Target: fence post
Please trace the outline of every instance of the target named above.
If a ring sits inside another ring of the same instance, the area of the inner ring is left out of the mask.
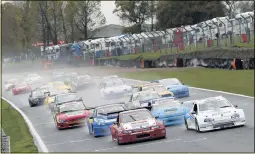
[[[217,38],[217,47],[220,47],[220,32],[219,27],[217,22],[216,24],[213,20],[212,22],[217,28],[218,37]],[[217,20],[218,22],[218,19]]]
[[[165,32],[165,38],[166,38],[166,34],[168,34],[170,38],[171,36],[171,35],[167,30],[167,29],[163,32]],[[168,49],[169,47],[169,43],[166,39],[167,45],[168,43]],[[172,51],[172,44],[171,46],[171,53]]]
[[[187,39],[189,48],[190,53],[191,51],[190,38],[189,37],[190,35],[189,34],[190,30],[189,32],[185,27],[182,28],[184,28],[187,35]]]
[[[234,42],[233,35],[236,36],[234,35],[235,33],[234,34],[233,20],[230,19],[229,21],[229,18],[226,18],[231,25],[231,31],[230,38],[230,42],[233,46]]]
[[[240,14],[240,15],[244,20],[245,21],[247,30],[246,33],[248,36],[248,44],[250,41],[250,30],[248,25],[248,21],[245,17]]]
[[[225,35],[227,35],[227,32],[225,23],[223,22],[219,19],[218,19],[224,26]],[[227,40],[225,38],[225,45],[227,48]]]
[[[197,35],[196,28],[193,27],[189,25],[191,29],[195,31],[195,37],[196,41],[195,39],[196,43],[195,41],[195,47],[197,51]]]

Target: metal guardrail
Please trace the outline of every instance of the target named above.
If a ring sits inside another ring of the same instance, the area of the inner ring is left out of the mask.
[[[2,148],[1,149],[1,153],[10,153],[11,149],[10,144],[10,136],[6,136],[5,132],[4,132],[2,128],[1,132],[2,130],[1,135],[1,141],[2,145],[1,143]]]

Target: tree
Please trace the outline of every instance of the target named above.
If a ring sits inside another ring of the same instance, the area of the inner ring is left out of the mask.
[[[231,0],[229,1],[223,1],[222,3],[226,6],[225,11],[227,16],[232,19],[233,18],[234,18],[237,13],[239,3],[238,5],[238,1]]]
[[[86,0],[84,1],[79,1],[75,2],[76,4],[76,10],[77,8],[74,18],[74,22],[79,31],[83,34],[84,38],[84,39],[88,39],[88,38],[93,36],[92,31],[99,27],[103,26],[105,24],[106,20],[104,16],[101,12],[100,8],[101,6],[101,2],[99,1],[92,1]],[[90,31],[90,36],[89,34]]]
[[[241,13],[246,12],[250,12],[254,11],[254,1],[240,1],[238,6],[238,10],[239,9]]]
[[[149,8],[151,7],[150,2],[148,1],[123,1],[117,0],[115,1],[116,9],[112,12],[115,13],[121,20],[126,21],[139,27],[139,32],[142,32],[142,24],[151,17],[151,13]]]
[[[219,1],[161,1],[157,4],[157,8],[156,15],[158,23],[157,24],[160,29],[179,27],[183,25],[191,25],[217,17],[224,16],[224,5]]]

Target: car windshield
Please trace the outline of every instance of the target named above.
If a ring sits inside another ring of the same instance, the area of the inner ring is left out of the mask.
[[[41,91],[34,91],[32,95],[34,96],[32,97],[36,97],[44,95]]]
[[[58,103],[59,102],[67,102],[75,100],[77,100],[77,96],[73,94],[68,94],[64,95],[61,95],[57,96]]]
[[[182,105],[177,101],[173,101],[168,100],[164,101],[161,101],[157,102],[157,104],[153,106],[153,109],[157,109],[162,110],[163,109],[176,107],[180,107]]]
[[[124,113],[122,113],[120,117],[120,121],[121,123],[125,123],[137,121],[144,120],[151,118],[153,118],[149,111],[145,110],[139,110],[130,112]]]
[[[184,106],[191,110],[192,109],[194,104],[192,103],[195,101],[186,101],[188,102],[183,102],[183,106]]]
[[[215,110],[219,110],[217,109],[228,107],[232,107],[232,106],[227,100],[223,99],[213,99],[209,100],[204,100],[203,102],[199,103],[199,110],[202,111]]]
[[[85,107],[82,101],[76,101],[78,102],[74,101],[76,102],[65,103],[60,105],[58,105],[59,109],[60,114],[61,113],[75,111],[81,110],[85,110]]]
[[[111,82],[106,82],[105,84],[105,88],[113,87],[118,86],[124,85],[124,82],[122,80],[119,80]]]
[[[101,107],[97,110],[97,114],[100,115],[104,115],[108,113],[122,111],[124,110],[124,107],[121,105],[115,105],[113,106],[109,106]]]
[[[164,80],[160,80],[160,83],[164,85],[164,86],[175,85],[182,85],[182,83],[177,79],[162,79]]]
[[[10,79],[12,80],[8,80],[4,83],[7,84],[16,84],[17,82],[17,80],[15,79]]]
[[[147,100],[160,98],[159,94],[158,94],[154,92],[155,93],[143,93],[139,94],[135,99],[134,97],[134,101],[143,101]]]

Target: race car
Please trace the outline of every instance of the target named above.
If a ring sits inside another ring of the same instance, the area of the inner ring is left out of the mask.
[[[106,76],[101,79],[103,80],[111,80],[118,79],[120,78],[116,75],[112,75],[110,76]]]
[[[52,81],[60,81],[64,82],[66,77],[66,74],[63,72],[53,72],[52,74],[52,78],[51,76]]]
[[[77,72],[68,72],[70,73],[66,73],[65,76],[68,78],[77,78],[78,74]]]
[[[36,82],[41,82],[42,81],[42,77],[37,74],[30,74],[24,79],[24,83],[25,82],[29,84],[32,84]]]
[[[148,107],[151,102],[156,99],[161,98],[159,94],[155,91],[151,91],[147,90],[149,91],[143,91],[137,92],[132,94],[129,101],[127,102],[125,102],[125,108],[127,109],[131,109],[144,107]]]
[[[54,102],[55,98],[56,95],[64,93],[68,93],[69,91],[64,89],[62,90],[58,90],[54,88],[51,89],[50,88],[48,92],[44,92],[44,93],[46,96],[46,98],[44,102],[45,106],[47,106],[51,111],[52,107],[52,103]]]
[[[65,83],[71,87],[72,87],[73,91],[79,90],[86,87],[90,86],[95,85],[95,83],[93,79],[88,75],[79,75],[81,76],[77,76],[76,78],[70,78],[70,79],[65,81]]]
[[[111,134],[110,127],[115,121],[116,123],[116,119],[118,112],[126,110],[125,109],[122,103],[115,103],[113,104],[109,104],[96,107],[90,109],[94,109],[93,113],[91,117],[89,117],[89,121],[87,123],[88,128],[90,135],[91,133],[94,137],[110,135]]]
[[[185,125],[187,129],[188,130],[193,129],[197,131],[198,132],[203,132],[218,129],[229,128],[227,127],[244,126],[245,124],[245,115],[243,109],[237,109],[237,105],[233,105],[225,98],[221,96],[217,96],[215,97],[211,97],[195,101],[193,107],[193,108],[190,112],[185,115]]]
[[[133,87],[133,89],[135,88],[138,90],[133,90],[133,92],[136,91],[143,91],[150,90],[154,90],[162,97],[169,97],[174,96],[174,94],[166,89],[164,86],[158,83],[150,83],[148,84],[138,85]]]
[[[48,92],[49,91],[51,90],[49,89],[54,89],[54,86],[51,84],[45,84],[47,85],[42,85],[39,89],[44,93]]]
[[[189,95],[189,90],[188,86],[185,85],[176,78],[170,78],[166,79],[156,80],[152,81],[152,83],[159,83],[165,86],[168,90],[174,94],[174,97],[179,98],[184,97],[188,97]]]
[[[32,90],[31,85],[30,87],[27,83],[23,82],[21,83],[16,85],[12,90],[13,95],[17,95],[23,93],[27,93],[31,91]]]
[[[87,110],[86,111],[86,107],[82,101],[74,100],[76,101],[71,101],[57,104],[57,105],[53,112],[53,116],[55,123],[56,127],[60,130],[61,129],[79,126],[86,124],[86,120],[91,114],[91,112]]]
[[[30,94],[28,99],[30,107],[34,107],[34,106],[43,104],[46,97],[44,93],[39,89],[34,89],[36,90],[32,90]]]
[[[165,126],[180,124],[183,124],[184,122],[184,117],[189,111],[189,110],[185,105],[184,107],[183,103],[177,100],[173,97],[165,97],[167,98],[162,98],[154,100],[151,105],[151,109],[150,109],[153,116],[157,118],[157,120],[159,120],[163,121]]]
[[[65,82],[57,81],[55,82],[51,82],[47,84],[54,86],[54,88],[56,88],[58,90],[69,90],[71,93],[72,89],[72,88],[64,83]]]
[[[166,129],[163,123],[159,121],[156,120],[151,114],[149,110],[145,109],[135,109],[137,110],[132,110],[120,112],[118,115],[116,123],[113,125],[111,127],[112,140],[117,142],[118,145],[126,143],[134,142],[142,140],[154,139],[159,138],[165,138],[166,136]]]
[[[5,90],[8,91],[15,87],[18,83],[18,80],[16,79],[10,79],[4,82],[4,84]]]
[[[52,112],[54,108],[56,108],[57,105],[62,103],[74,101],[82,101],[82,98],[75,95],[75,93],[61,93],[63,94],[58,94],[54,97],[54,101],[50,104],[51,110]]]
[[[129,95],[132,93],[132,87],[124,83],[123,80],[119,79],[115,79],[115,81],[113,82],[109,81],[111,82],[105,82],[102,84],[102,88],[100,89],[100,93],[103,98],[114,98],[122,96]]]

